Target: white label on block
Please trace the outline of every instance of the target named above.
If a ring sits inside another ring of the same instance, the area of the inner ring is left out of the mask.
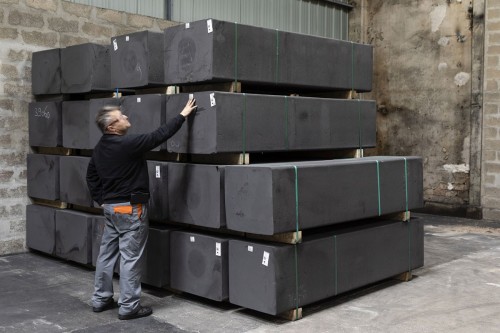
[[[268,266],[269,258],[269,253],[266,251],[264,251],[263,254],[263,258],[262,263],[264,266]]]
[[[253,246],[250,246],[250,244],[247,248],[248,252],[253,252]]]
[[[195,237],[194,236],[190,236],[190,242],[195,242]]]
[[[115,52],[118,48],[117,41],[115,38],[113,41],[113,46]]]
[[[215,94],[213,93],[211,93],[210,96],[210,103],[211,107],[215,106],[216,104],[215,98]]]
[[[208,33],[209,33],[213,32],[212,19],[208,19],[210,20],[207,20],[207,29]]]
[[[129,36],[126,36],[125,39],[128,43],[129,40]]]
[[[190,27],[190,23],[189,22],[185,24],[185,29],[189,29]]]
[[[141,97],[137,97],[137,103],[141,103]]]
[[[216,256],[221,256],[221,244],[220,242],[216,242],[216,253],[215,251]]]
[[[160,166],[156,166],[156,178],[161,178],[160,170]]]
[[[189,94],[189,99],[194,99],[194,94]]]

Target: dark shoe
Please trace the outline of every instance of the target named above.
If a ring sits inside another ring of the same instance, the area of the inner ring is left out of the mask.
[[[116,304],[113,299],[114,298],[110,298],[105,304],[99,307],[94,307],[92,308],[93,312],[102,312],[107,310],[112,309],[116,307]]]
[[[147,306],[139,306],[138,310],[135,312],[130,314],[122,315],[119,314],[118,317],[121,320],[127,320],[145,317],[151,315],[153,312],[152,308]]]

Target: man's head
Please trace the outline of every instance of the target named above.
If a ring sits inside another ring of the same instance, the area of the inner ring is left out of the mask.
[[[127,116],[122,114],[119,106],[104,106],[98,113],[96,117],[96,123],[98,127],[99,127],[103,134],[109,134],[124,135],[131,126]]]

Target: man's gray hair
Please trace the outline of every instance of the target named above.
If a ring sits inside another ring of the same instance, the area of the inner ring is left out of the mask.
[[[106,133],[107,128],[114,120],[110,114],[110,112],[117,110],[120,110],[120,107],[116,105],[108,105],[103,107],[102,107],[100,111],[98,113],[95,120],[96,124],[99,128],[103,134]]]

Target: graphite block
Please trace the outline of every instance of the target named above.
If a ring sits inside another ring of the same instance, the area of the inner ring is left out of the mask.
[[[94,91],[112,91],[110,83],[110,46],[91,43],[86,43],[68,47],[61,49],[61,75],[62,79],[61,90],[62,93],[86,93]]]
[[[148,239],[145,252],[143,255],[143,262],[144,266],[141,281],[144,283],[160,288],[169,286],[170,282],[171,267],[170,262],[170,238],[174,228],[168,227],[161,225],[150,226]]]
[[[164,33],[165,63],[165,79],[167,84],[178,84],[225,81],[237,81],[254,84],[318,89],[322,90],[349,89],[360,91],[370,91],[372,87],[373,47],[369,45],[359,44],[345,41],[257,27],[209,19],[167,28]]]
[[[37,154],[27,154],[27,192],[29,197],[51,200],[60,200],[60,156],[55,155]]]
[[[61,156],[60,161],[60,195],[61,201],[87,207],[93,207],[93,202],[86,181],[86,175],[90,157],[74,156]]]
[[[126,96],[121,98],[121,112],[128,117],[131,124],[132,125],[128,131],[128,134],[142,134],[151,132],[157,129],[161,125],[165,123],[166,112],[165,111],[165,95],[159,94],[148,94],[144,95],[138,95]],[[159,150],[160,146],[152,150]]]
[[[162,33],[147,31],[141,31],[125,35],[119,36],[111,38],[112,47],[111,56],[111,87],[116,88],[143,87],[158,85],[164,85],[164,73],[163,44],[164,38]]]
[[[92,226],[95,215],[71,210],[60,210],[56,212],[56,256],[83,264],[92,264]]]
[[[225,227],[224,188],[224,166],[218,165],[195,164],[179,163],[169,163],[168,168],[168,176],[169,220],[172,221],[195,225],[213,228],[218,228]]]
[[[168,162],[153,161],[149,160],[147,162],[149,178],[149,190],[150,194],[149,207],[149,218],[151,221],[164,222],[168,221],[169,204],[168,197],[168,185],[171,180],[168,176]]]
[[[48,102],[33,102],[29,104],[29,142],[30,146],[47,147],[53,147],[62,146],[62,135],[63,137],[62,125],[61,102],[52,101]]]
[[[26,247],[43,252],[51,255],[55,255],[55,238],[56,232],[55,223],[55,214],[58,209],[50,207],[38,205],[26,205]]]
[[[418,157],[399,157],[380,156],[352,159],[329,160],[319,161],[259,164],[251,165],[225,166],[225,195],[226,221],[228,229],[266,235],[323,226],[409,210],[423,207],[423,182],[422,159]]]
[[[103,98],[101,99],[96,99],[77,101],[64,101],[62,104],[62,128],[63,138],[62,142],[64,147],[78,149],[93,149],[100,139],[102,135],[101,131],[95,123],[95,118],[102,107],[109,105],[119,106],[121,100],[114,98]]]
[[[32,53],[32,91],[33,95],[57,94],[61,94],[61,52],[59,48],[56,48]]]
[[[374,147],[376,143],[376,105],[374,101],[281,96],[212,92],[193,93],[198,106],[194,114],[178,132],[167,141],[167,150],[176,153],[192,153],[205,154],[229,152],[295,151]],[[186,93],[167,97],[167,120],[175,117],[182,109],[189,97]]]
[[[423,222],[418,219],[407,222],[385,221],[378,220],[347,228],[343,226],[333,231],[324,232],[304,238],[301,244],[290,245],[239,240],[229,240],[229,301],[234,304],[265,313],[275,315],[336,295],[386,279],[422,266],[424,261]]]
[[[185,231],[173,231],[171,235],[171,256],[170,260],[171,266],[171,279],[170,283],[172,288],[217,301],[222,301],[228,299],[228,238],[221,236],[196,233]]]

